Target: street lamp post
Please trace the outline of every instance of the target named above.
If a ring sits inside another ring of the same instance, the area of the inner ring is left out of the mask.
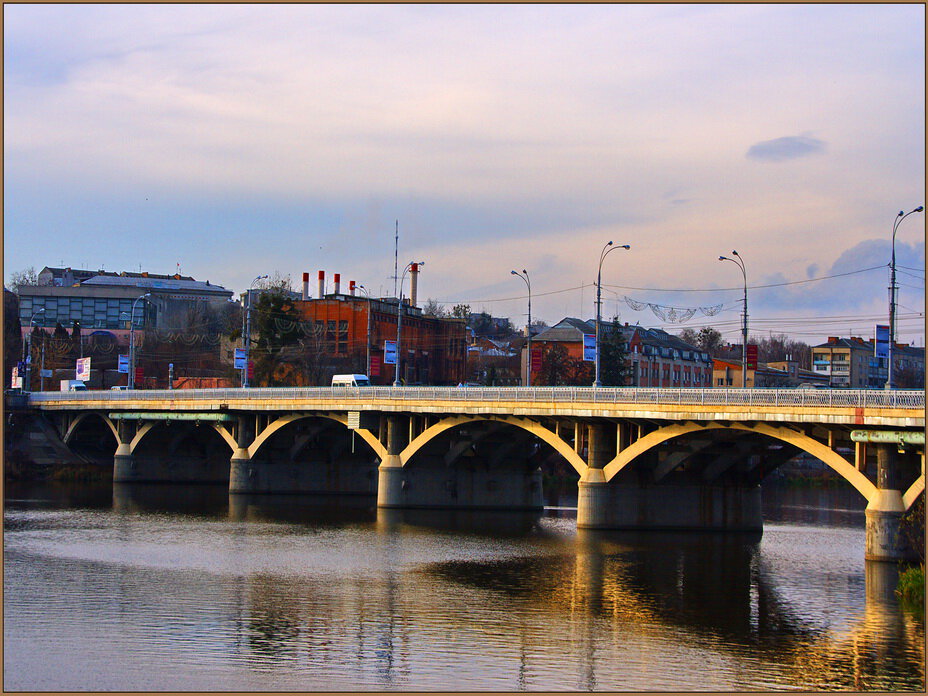
[[[895,303],[896,287],[895,238],[898,227],[905,218],[914,213],[921,212],[924,210],[924,206],[919,206],[908,213],[901,211],[897,214],[893,227],[892,235],[891,274],[889,293],[889,335],[888,358],[888,374],[885,389],[892,389],[893,369],[893,357],[895,338],[895,324],[896,318]]]
[[[24,391],[31,391],[31,360],[32,332],[34,328],[35,317],[40,314],[45,312],[45,308],[40,308],[34,312],[30,320],[30,328],[28,336],[28,348],[24,350],[24,355],[23,359],[25,364],[24,386]]]
[[[407,272],[414,266],[420,266],[425,265],[425,262],[412,262],[407,263],[400,279],[399,290],[398,316],[397,325],[396,352],[395,378],[393,384],[394,388],[400,386],[401,362],[401,338],[403,307],[403,283]]]
[[[736,263],[742,272],[744,281],[743,314],[742,337],[742,388],[746,388],[747,376],[747,362],[746,358],[747,354],[748,330],[748,302],[746,273],[743,259],[736,250],[732,250],[732,255],[737,258],[732,258],[724,256],[719,256],[719,261],[723,261],[727,260]]]
[[[134,314],[136,306],[140,300],[151,297],[151,293],[145,293],[137,298],[132,305],[130,316],[130,344],[128,386],[129,389],[135,389],[135,369],[136,353],[134,335]]]
[[[245,364],[242,373],[242,388],[249,388],[248,373],[250,362],[250,322],[251,300],[251,290],[253,290],[256,283],[260,280],[268,278],[267,274],[256,277],[252,282],[246,296],[246,310],[244,319],[243,334],[243,346],[245,354]]]
[[[372,310],[372,306],[370,292],[363,284],[359,284],[357,287],[363,291],[367,300],[367,325],[366,348],[366,362],[365,373],[370,381],[370,372],[371,362],[370,358],[371,340]]]
[[[603,248],[600,255],[597,278],[597,293],[596,300],[597,312],[596,316],[595,355],[595,375],[593,387],[601,387],[600,372],[600,340],[601,308],[601,271],[604,259],[610,252],[616,249],[630,249],[630,245],[613,246],[613,241],[610,240]]]
[[[527,336],[527,373],[526,386],[531,386],[532,383],[531,378],[532,361],[531,344],[531,285],[528,271],[525,269],[520,273],[512,269],[511,274],[520,277],[526,283],[528,291]]]

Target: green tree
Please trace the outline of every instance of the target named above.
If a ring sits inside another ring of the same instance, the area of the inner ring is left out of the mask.
[[[286,375],[290,373],[283,364],[293,362],[295,354],[293,347],[297,346],[303,336],[300,321],[299,311],[295,303],[282,288],[274,288],[261,293],[258,297],[251,311],[252,328],[258,338],[252,343],[251,354],[254,365],[254,381],[257,386],[287,386]]]
[[[603,386],[625,386],[631,368],[627,360],[626,340],[617,318],[614,318],[610,325],[601,328],[606,330],[601,331],[600,362],[600,380]]]

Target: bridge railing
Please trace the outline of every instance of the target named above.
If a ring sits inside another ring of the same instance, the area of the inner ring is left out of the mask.
[[[354,400],[360,404],[387,401],[482,401],[539,403],[544,402],[637,404],[676,405],[846,407],[925,409],[925,392],[920,390],[831,390],[809,389],[690,389],[559,387],[387,387],[314,387],[154,390],[133,390],[58,392],[33,392],[28,395],[30,403],[70,401],[106,401],[110,403],[171,400],[200,401],[261,400]]]

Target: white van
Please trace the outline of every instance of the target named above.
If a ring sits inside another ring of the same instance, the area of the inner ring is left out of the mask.
[[[334,375],[332,379],[332,387],[367,387],[372,386],[370,381],[367,375],[357,374],[347,374],[345,375]]]

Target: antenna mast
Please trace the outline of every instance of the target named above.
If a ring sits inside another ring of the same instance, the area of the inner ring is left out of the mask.
[[[398,271],[398,220],[396,220],[395,235],[395,258],[394,285],[394,292],[393,296],[398,297],[397,291]]]

